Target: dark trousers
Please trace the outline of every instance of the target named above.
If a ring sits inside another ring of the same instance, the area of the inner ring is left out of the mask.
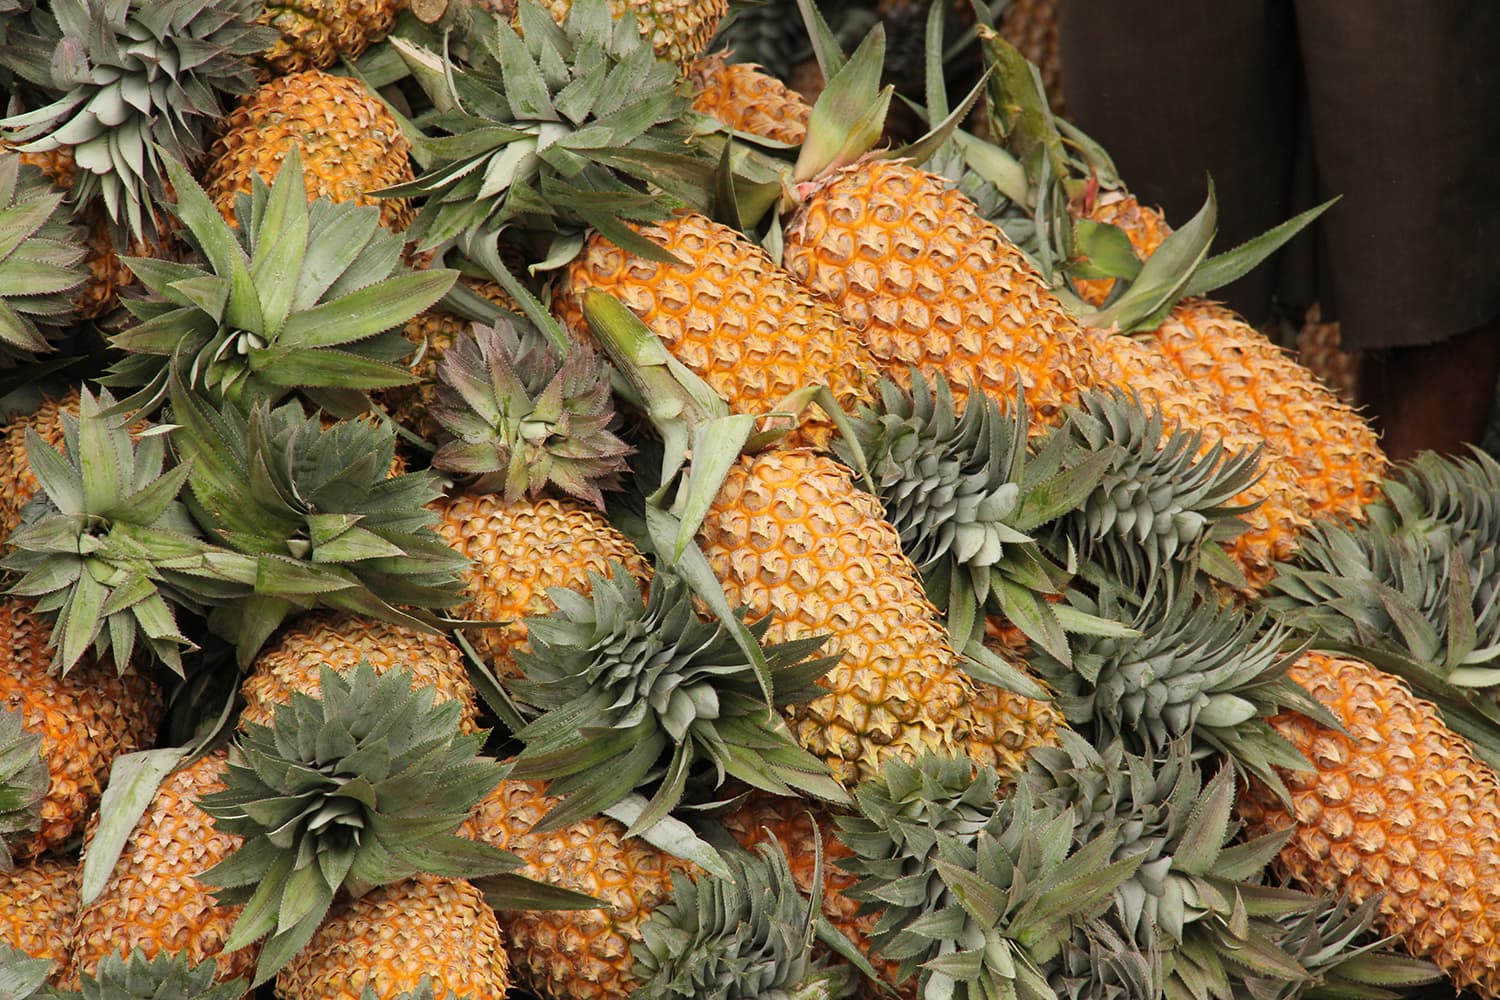
[[[1343,341],[1353,349],[1432,343],[1500,317],[1500,2],[1478,0],[1059,0],[1059,31],[1066,100],[1072,118],[1110,151],[1125,182],[1145,203],[1162,206],[1171,222],[1182,224],[1201,204],[1211,174],[1220,203],[1219,249],[1234,245],[1335,194],[1342,198],[1315,229],[1221,295],[1255,323],[1265,319],[1275,299],[1302,306],[1316,300],[1343,323]]]

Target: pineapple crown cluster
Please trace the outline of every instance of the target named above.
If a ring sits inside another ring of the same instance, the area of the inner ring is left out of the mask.
[[[966,307],[990,318],[963,334],[998,352],[1026,299],[1056,304],[1050,349],[1141,351],[1169,313],[1251,268],[1316,214],[1212,257],[1215,204],[1142,253],[1124,228],[1088,219],[1101,190],[1123,189],[1103,149],[1051,112],[1036,74],[980,4],[951,53],[952,10],[934,3],[887,54],[885,28],[856,4],[744,5],[718,34],[769,67],[812,57],[827,86],[786,139],[705,99],[711,77],[746,65],[694,62],[722,12],[673,26],[654,5],[422,2],[304,38],[293,14],[255,0],[0,0],[0,404],[22,411],[38,387],[71,390],[52,428],[17,420],[10,461],[25,474],[1,562],[9,594],[46,623],[52,679],[164,684],[169,717],[117,765],[88,848],[82,894],[91,906],[172,768],[226,742],[221,786],[192,800],[231,847],[193,872],[215,908],[238,909],[219,944],[242,968],[124,945],[63,984],[51,959],[0,954],[0,994],[21,996],[220,997],[289,981],[353,907],[423,876],[478,887],[484,915],[620,911],[583,856],[652,851],[669,872],[610,972],[631,996],[835,1000],[876,982],[922,998],[1396,997],[1445,973],[1472,985],[1486,973],[1405,955],[1381,900],[1283,879],[1298,830],[1257,827],[1238,811],[1247,793],[1298,818],[1313,761],[1288,718],[1343,739],[1357,729],[1298,680],[1310,648],[1355,656],[1401,675],[1471,740],[1474,768],[1500,761],[1495,562],[1500,462],[1430,456],[1371,482],[1366,503],[1341,518],[1284,513],[1302,537],[1249,557],[1279,513],[1287,459],[1255,435],[1217,436],[1226,419],[1183,420],[1190,380],[1048,387],[1073,361],[1023,373],[1022,356],[913,365],[928,347],[850,330],[917,305],[833,306],[836,291],[917,271],[816,242],[818,227],[864,210],[851,190],[884,169],[921,219],[896,240],[975,224],[1004,255],[953,286],[1015,278],[1022,291],[921,313],[924,342]],[[75,837],[51,795],[60,767],[24,712],[0,711],[0,861],[8,869]],[[787,288],[749,288],[711,249],[671,235],[683,219],[728,233]],[[351,653],[312,649],[295,685],[276,673],[309,621],[346,629]],[[494,795],[536,787],[545,802],[521,831],[483,828]],[[463,996],[434,975],[398,991],[365,975],[366,997]],[[794,803],[812,846],[754,813],[765,800]],[[848,338],[849,371],[814,371],[826,330]],[[842,251],[846,273],[816,291],[787,291]],[[524,971],[537,993],[570,997],[557,967]],[[314,133],[358,107],[328,153]],[[288,688],[256,723],[247,707],[275,684]],[[974,69],[954,104],[941,66]],[[754,835],[731,843],[726,817],[745,812]],[[561,863],[553,844],[604,829]],[[762,73],[759,103],[789,99]],[[936,178],[942,207],[912,192]],[[765,360],[792,352],[793,376]]]

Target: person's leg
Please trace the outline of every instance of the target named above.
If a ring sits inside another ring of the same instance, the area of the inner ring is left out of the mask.
[[[1481,438],[1500,370],[1500,203],[1493,170],[1500,159],[1500,64],[1490,50],[1500,34],[1500,6],[1455,0],[1412,5],[1408,0],[1297,0],[1317,171],[1324,193],[1343,196],[1323,222],[1332,274],[1325,291],[1347,346],[1364,351],[1360,396],[1393,458],[1402,459],[1429,448],[1452,453]]]
[[[1058,28],[1064,92],[1070,118],[1108,150],[1124,182],[1143,203],[1163,208],[1170,223],[1181,226],[1202,206],[1207,176],[1212,176],[1219,199],[1218,249],[1230,248],[1278,224],[1293,212],[1289,200],[1298,130],[1299,74],[1294,20],[1287,0],[1154,0],[1058,0]],[[1266,319],[1276,278],[1273,268],[1264,265],[1216,295],[1257,324]]]

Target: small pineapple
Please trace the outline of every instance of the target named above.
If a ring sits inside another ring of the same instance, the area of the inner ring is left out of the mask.
[[[462,879],[419,875],[374,889],[358,898],[338,900],[308,943],[276,977],[276,995],[284,1000],[401,1000],[427,980],[432,989],[428,996],[502,1000],[510,984],[509,961],[496,915],[479,890]]]
[[[617,20],[628,12],[634,16],[641,37],[647,40],[659,59],[676,63],[685,70],[715,35],[720,21],[729,10],[728,0],[609,0],[610,15]],[[560,23],[566,18],[574,0],[540,0],[545,9]]]
[[[200,796],[222,790],[226,755],[221,751],[204,756],[174,772],[163,782],[130,835],[100,895],[80,909],[65,979],[76,989],[81,975],[94,975],[107,957],[121,950],[140,948],[147,957],[182,953],[191,965],[210,959],[217,963],[219,982],[248,976],[256,963],[256,946],[227,952],[223,948],[241,907],[218,904],[211,889],[197,877],[239,848],[240,837],[218,831],[197,803]]]
[[[233,226],[236,195],[251,193],[253,176],[271,184],[291,150],[297,149],[305,166],[304,182],[309,200],[324,196],[332,201],[379,206],[381,225],[398,233],[408,227],[414,213],[403,198],[377,198],[372,192],[413,179],[409,141],[386,106],[358,80],[317,69],[306,69],[269,79],[230,111],[227,126],[210,149],[202,183],[216,207]],[[290,17],[293,7],[277,7]],[[337,6],[348,6],[348,0],[337,0]]]
[[[266,5],[258,20],[281,34],[259,57],[278,76],[283,77],[312,68],[325,68],[341,58],[352,61],[368,47],[386,37],[399,13],[408,6],[407,0],[294,0]]]
[[[805,139],[811,106],[778,79],[753,64],[728,61],[728,52],[709,53],[693,61],[688,72],[694,88],[693,109],[711,115],[733,129],[791,145],[798,145]]]

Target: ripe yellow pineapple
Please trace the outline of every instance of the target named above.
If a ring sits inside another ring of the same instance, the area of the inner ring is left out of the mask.
[[[50,671],[54,652],[48,645],[52,631],[27,602],[12,598],[0,601],[0,635],[4,635],[4,665],[0,672],[0,705],[21,714],[24,730],[42,735],[42,751],[50,776],[38,832],[11,846],[19,858],[59,848],[80,832],[98,802],[115,757],[153,744],[161,709],[161,695],[154,681],[138,673],[117,674],[112,665],[89,657],[63,676]]]
[[[1472,988],[1485,996],[1500,995],[1500,777],[1476,757],[1466,741],[1444,726],[1433,704],[1417,698],[1398,679],[1360,661],[1310,651],[1293,667],[1292,677],[1331,710],[1348,734],[1323,728],[1299,715],[1279,715],[1272,724],[1306,756],[1315,770],[1284,775],[1294,803],[1290,813],[1266,787],[1254,783],[1239,804],[1248,835],[1289,828],[1295,831],[1277,859],[1277,868],[1297,882],[1319,891],[1348,894],[1355,904],[1382,892],[1377,932],[1397,935],[1411,953],[1433,960],[1459,987]]]
[[[233,226],[235,195],[251,190],[251,177],[257,175],[270,185],[292,147],[300,150],[308,196],[380,206],[382,226],[397,232],[407,228],[413,212],[405,198],[376,199],[370,192],[413,179],[409,142],[386,107],[357,80],[312,69],[270,79],[240,102],[229,115],[226,129],[210,150],[202,186]]]
[[[727,400],[734,413],[766,413],[786,395],[806,385],[825,384],[847,412],[871,400],[869,389],[875,366],[854,332],[831,308],[774,265],[767,254],[734,230],[694,213],[682,213],[638,231],[683,261],[683,265],[663,264],[626,253],[596,233],[570,265],[554,299],[553,310],[580,337],[589,334],[580,305],[583,293],[594,287],[619,299],[662,339],[668,350]],[[818,409],[806,413],[792,440],[820,447],[832,436],[832,422]]]
[[[483,1000],[502,1000],[509,986],[509,962],[495,913],[479,890],[465,880],[422,875],[377,888],[358,898],[337,900],[312,939],[276,977],[276,994],[284,1000],[361,1000],[372,995],[377,1000],[395,1000],[428,977],[436,998],[448,995]]]
[[[434,687],[436,702],[457,699],[462,705],[459,725],[464,733],[478,732],[476,697],[459,648],[443,636],[383,621],[344,614],[311,614],[298,620],[257,656],[253,669],[241,688],[246,702],[239,721],[240,728],[253,724],[271,727],[277,706],[289,703],[293,692],[318,698],[321,687],[319,672],[325,665],[346,674],[362,661],[367,662],[379,673],[398,668],[408,671],[420,685]]]
[[[129,837],[99,897],[80,910],[65,979],[75,990],[81,973],[92,974],[104,957],[120,949],[141,948],[149,958],[163,952],[187,954],[190,965],[213,957],[219,968],[219,981],[249,976],[256,962],[256,945],[227,954],[221,951],[241,908],[216,906],[211,890],[195,876],[229,856],[240,845],[240,837],[218,833],[209,817],[195,804],[200,796],[222,789],[226,754],[222,751],[203,757],[166,778]]]
[[[260,57],[280,76],[312,68],[325,68],[342,57],[352,60],[388,33],[400,11],[406,8],[407,0],[286,0],[273,4],[268,4],[259,21],[278,30],[282,36]]]
[[[543,782],[506,780],[480,803],[465,828],[467,835],[513,853],[528,862],[519,874],[591,895],[608,903],[606,908],[570,911],[525,910],[501,911],[499,917],[518,983],[551,1000],[604,1000],[627,996],[637,983],[630,946],[641,937],[640,926],[672,893],[672,873],[696,871],[695,867],[638,839],[624,837],[626,827],[610,818],[595,817],[543,834],[530,829],[561,801],[545,793]]]
[[[795,145],[805,140],[811,106],[781,81],[752,64],[727,62],[725,52],[716,52],[701,57],[693,62],[688,73],[694,89],[693,109],[713,116],[736,130]]]
[[[1014,731],[1022,719],[1008,695],[978,695],[978,685],[963,673],[940,616],[923,591],[914,565],[901,549],[897,530],[884,520],[879,498],[856,488],[846,467],[809,450],[785,449],[744,457],[731,469],[699,531],[699,543],[712,564],[731,606],[747,605],[751,619],[771,615],[766,641],[777,642],[816,635],[830,635],[824,654],[843,657],[820,682],[830,693],[789,710],[790,726],[801,744],[828,763],[835,777],[848,786],[877,774],[883,761],[894,755],[911,760],[925,751],[968,753],[1003,772],[1011,772],[1020,760],[1014,746],[1050,741],[1056,719],[1021,737]]]
[[[0,942],[18,948],[32,957],[63,963],[71,950],[79,898],[79,865],[76,858],[44,857],[0,875]]]
[[[566,587],[586,594],[591,591],[590,573],[608,575],[611,561],[621,562],[637,579],[646,580],[650,567],[635,546],[598,511],[575,501],[546,497],[507,503],[500,495],[470,493],[439,502],[440,519],[435,529],[449,545],[473,562],[466,574],[466,602],[453,613],[470,619],[511,622],[501,627],[475,629],[470,633],[476,649],[500,678],[518,675],[513,650],[524,647],[526,631],[520,617],[550,613],[556,606],[546,594],[547,587]]]
[[[1380,480],[1390,468],[1371,425],[1301,364],[1226,307],[1205,299],[1187,299],[1177,305],[1159,328],[1140,336],[1194,383],[1207,390],[1237,428],[1264,441],[1271,456],[1283,456],[1293,475],[1292,487],[1305,495],[1310,516],[1361,518],[1363,507],[1378,496]],[[1092,220],[1116,225],[1126,234],[1138,256],[1145,259],[1172,233],[1162,214],[1129,195],[1097,202],[1087,213]],[[1109,291],[1110,278],[1079,282],[1080,295],[1098,305]]]

